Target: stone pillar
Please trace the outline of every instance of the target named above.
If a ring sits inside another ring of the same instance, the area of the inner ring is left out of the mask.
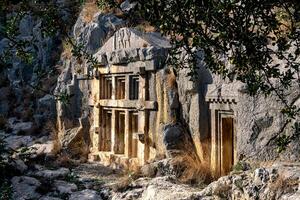
[[[112,83],[112,98],[110,99],[115,100],[116,98],[116,77],[114,76],[111,77]]]
[[[99,105],[98,107],[96,103],[93,110],[94,112],[93,111],[94,119],[94,135],[92,143],[93,145],[93,151],[98,151],[99,149],[99,143],[100,127],[100,119],[101,121],[100,114],[100,110]]]
[[[126,75],[125,80],[125,100],[129,100],[130,91],[130,87],[132,87],[130,84],[130,79],[129,75]]]
[[[216,118],[216,111],[212,105],[210,105],[211,113],[211,168],[213,176],[218,176],[218,172],[219,168],[218,166],[219,162],[218,155],[218,131],[216,130],[218,123],[217,125]]]
[[[114,155],[115,153],[115,148],[116,136],[115,138],[116,132],[116,110],[113,109],[112,111],[111,124],[112,122],[111,127],[111,151]]]

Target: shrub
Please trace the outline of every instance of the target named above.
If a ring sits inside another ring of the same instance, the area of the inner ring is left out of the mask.
[[[3,184],[1,180],[0,187],[0,200],[13,200],[12,195],[13,191],[12,193],[12,188],[10,184],[6,181],[3,182]]]

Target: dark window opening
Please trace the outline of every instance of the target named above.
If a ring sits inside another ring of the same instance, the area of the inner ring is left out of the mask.
[[[118,76],[120,77],[116,77],[116,99],[125,99],[125,77],[123,76]]]
[[[101,94],[101,99],[111,99],[112,97],[112,77],[110,76],[105,76],[101,78],[101,84],[100,82],[101,86],[100,85],[101,92],[100,90]]]
[[[139,77],[137,76],[130,76],[130,85],[129,83],[130,91],[130,96],[129,94],[130,100],[137,100],[139,97]]]

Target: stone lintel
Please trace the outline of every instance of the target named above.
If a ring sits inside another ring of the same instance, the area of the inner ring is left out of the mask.
[[[98,106],[106,107],[121,108],[137,108],[137,110],[156,110],[157,108],[157,102],[155,101],[148,101],[130,100],[99,100],[99,104]]]
[[[99,69],[100,74],[105,74],[124,73],[133,73],[138,74],[145,71],[155,71],[156,69],[155,62],[152,60],[148,61],[142,62],[141,61],[130,63],[129,63],[126,65],[112,65],[104,67],[99,66],[98,71]]]

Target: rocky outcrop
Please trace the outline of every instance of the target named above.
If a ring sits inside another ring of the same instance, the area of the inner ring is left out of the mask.
[[[280,164],[276,164],[271,167],[267,168],[260,168],[256,169],[252,172],[249,171],[238,174],[222,177],[217,181],[212,183],[199,193],[193,196],[196,198],[211,197],[211,199],[224,197],[230,199],[293,199],[294,197],[299,198],[299,177],[300,177],[298,164],[286,164],[282,163]]]
[[[253,171],[237,172],[231,174],[231,175],[223,177],[203,188],[191,187],[187,185],[177,183],[173,176],[158,177],[153,179],[145,178],[141,178],[131,183],[129,189],[122,193],[114,193],[112,199],[131,199],[129,198],[148,200],[160,199],[165,200],[175,199],[182,200],[190,200],[203,199],[207,200],[224,199],[243,199],[247,200],[254,199],[262,200],[267,199],[295,199],[299,198],[299,186],[300,168],[298,164],[292,164],[276,163],[272,167],[262,168],[258,168]]]
[[[235,119],[236,135],[238,158],[246,159],[250,161],[253,160],[265,161],[270,160],[293,161],[297,161],[300,155],[298,150],[299,148],[299,139],[298,134],[299,130],[291,128],[299,123],[299,116],[292,120],[288,124],[288,117],[281,112],[284,106],[277,96],[273,93],[266,97],[260,94],[251,97],[247,92],[246,86],[240,82],[236,81],[233,82],[225,78],[225,80],[218,76],[213,76],[213,83],[208,85],[207,89],[206,100],[211,103],[219,98],[225,100],[233,100],[237,102],[233,104],[233,110]],[[288,102],[298,106],[300,97],[299,86],[294,82],[289,90],[285,90],[285,97]],[[278,146],[277,139],[283,135],[292,136],[292,135],[296,136],[283,152],[278,151],[280,147],[280,143]]]
[[[92,88],[91,83],[87,78],[81,78],[90,75],[91,67],[84,63],[80,63],[74,56],[69,59],[63,60],[64,70],[59,77],[55,92],[58,96],[64,94],[69,97],[68,102],[57,102],[57,114],[59,134],[59,139],[64,152],[77,157],[85,156],[89,153],[90,139],[89,135],[91,125],[93,122],[91,117],[92,109],[89,104],[89,98],[92,92],[91,91]],[[87,23],[83,18],[81,13],[73,29],[73,34],[77,43],[83,45],[83,50],[92,55],[94,53],[102,46],[105,40],[117,30],[120,26],[124,25],[125,22],[112,14],[105,14],[97,13],[91,22]]]
[[[91,200],[102,200],[102,198],[98,195],[96,191],[87,189],[85,190],[81,190],[83,191],[76,192],[71,195],[69,199],[72,200],[82,199]]]
[[[32,199],[37,199],[42,196],[36,191],[37,189],[41,184],[37,179],[30,177],[24,176],[20,176],[22,177],[13,177],[11,181],[12,182],[13,190],[13,199],[19,200]]]

